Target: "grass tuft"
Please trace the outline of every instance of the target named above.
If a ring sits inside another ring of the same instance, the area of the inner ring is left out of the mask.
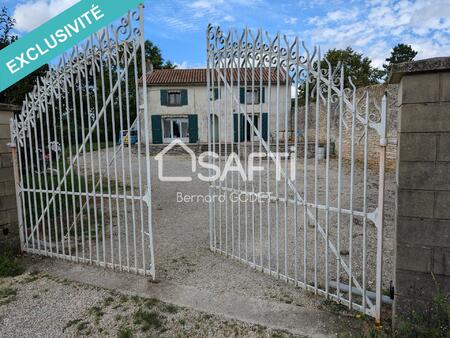
[[[7,256],[0,256],[0,277],[12,277],[20,275],[25,271],[25,268],[17,262],[14,258]]]
[[[119,329],[117,337],[120,338],[132,338],[133,336],[133,331],[128,327],[123,327]]]
[[[155,312],[151,312],[140,309],[134,314],[134,322],[136,325],[140,325],[142,330],[144,331],[148,331],[150,329],[161,329],[163,326],[163,319],[159,314]]]

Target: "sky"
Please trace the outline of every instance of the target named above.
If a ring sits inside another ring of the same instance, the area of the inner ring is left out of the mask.
[[[411,44],[413,48],[419,52],[416,59],[420,59],[439,56],[450,56],[450,0],[291,0],[287,1],[265,0],[145,0],[145,36],[161,48],[164,58],[172,61],[180,68],[204,67],[206,55],[206,28],[208,24],[219,25],[225,30],[234,29],[239,30],[245,27],[252,29],[260,28],[272,34],[279,32],[290,38],[297,36],[309,46],[319,45],[323,51],[333,48],[343,48],[350,46],[355,50],[371,58],[374,66],[380,67],[389,55],[392,47],[399,43]],[[17,21],[16,27],[19,34],[23,35],[73,4],[79,0],[0,0],[0,4],[5,5]]]

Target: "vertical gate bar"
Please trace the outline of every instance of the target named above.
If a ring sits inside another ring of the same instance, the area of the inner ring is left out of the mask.
[[[139,86],[139,75],[137,53],[134,53],[134,82],[136,93],[136,105],[137,115],[136,119],[137,137],[137,149],[138,175],[138,193],[140,198],[139,201],[139,209],[141,233],[142,265],[143,272],[145,269],[146,261],[145,248],[145,239],[144,222],[143,203],[142,196],[143,198],[142,185],[142,176],[141,171],[142,167],[141,160],[141,119],[142,115],[140,114],[141,110],[140,104],[141,100]],[[142,74],[142,81],[146,81],[146,74]],[[140,46],[139,45],[134,47],[139,50]],[[113,129],[113,135],[115,132],[114,127]]]
[[[381,129],[380,136],[380,146],[379,150],[380,154],[379,173],[379,191],[378,200],[377,235],[377,254],[376,277],[376,293],[375,316],[376,322],[379,324],[381,320],[382,292],[382,279],[383,257],[383,248],[384,206],[385,184],[385,168],[386,154],[387,140],[386,129],[387,107],[387,95],[385,93],[382,99],[381,106],[381,118],[380,125]]]
[[[114,257],[113,234],[113,226],[112,217],[113,213],[112,209],[111,186],[110,164],[109,153],[109,141],[108,130],[109,126],[108,119],[108,114],[105,112],[104,117],[105,150],[106,158],[106,178],[108,196],[107,200],[108,204],[108,211],[110,238],[110,245],[111,265],[114,269]],[[101,53],[100,61],[101,65],[102,81],[102,87],[105,92],[106,90],[106,84],[104,78],[104,72],[105,72],[103,64],[104,62],[104,57],[109,58],[109,51],[105,53]],[[104,236],[103,241],[103,251],[104,249],[103,257],[106,265],[106,236]],[[101,48],[103,44],[103,39],[102,38],[99,42]],[[125,62],[126,71],[127,72],[128,66],[128,62]],[[99,144],[98,152],[101,152],[101,147]],[[128,82],[127,73],[126,74],[126,85]],[[113,100],[112,99],[110,105],[112,105]],[[104,32],[106,37],[106,35],[105,28]],[[101,170],[103,168],[98,168]],[[123,193],[126,195],[126,192]]]
[[[216,203],[216,194],[221,190],[214,189],[213,192],[213,204],[215,216],[215,219],[219,218],[218,219],[219,236],[220,246],[220,250],[223,251],[225,250],[225,254],[228,255],[228,253],[226,250],[226,241],[223,237],[222,220],[222,210],[221,203],[219,203],[217,208]],[[217,154],[221,151],[217,149],[220,148],[220,144],[217,140],[217,130],[216,117],[220,116],[221,112],[219,103],[213,100],[215,109],[211,117],[212,123],[212,135],[213,153]],[[223,54],[221,51],[217,54],[216,71],[213,76],[213,91],[217,88],[217,91],[220,86],[220,78],[219,74],[221,74],[221,62]],[[214,155],[213,160],[213,164],[216,165],[216,159]],[[219,189],[221,188],[221,183],[219,180]],[[218,210],[216,218],[216,207]],[[216,79],[214,79],[215,75]],[[226,232],[225,235],[226,238]]]
[[[293,83],[295,83],[294,115],[294,163],[293,172],[294,178],[293,182],[295,187],[297,187],[297,170],[298,148],[298,116],[299,102],[298,93],[300,77],[300,70],[299,66],[300,60],[299,61],[300,56],[299,43],[297,35],[294,42],[295,46],[295,57],[294,61],[295,65],[295,75],[293,78]],[[294,285],[297,286],[298,284],[298,237],[297,239],[298,231],[298,194],[294,193],[294,257]]]
[[[217,233],[219,238],[218,241],[218,246],[220,251],[224,250],[223,249],[222,240],[222,230],[219,226],[218,232],[217,230],[216,213],[216,208],[215,201],[214,197],[216,192],[215,189],[210,190],[212,195],[211,197],[212,211],[213,219],[212,217],[214,238],[215,245],[217,245]],[[212,103],[212,109],[211,113],[208,118],[209,120],[209,124],[210,132],[208,136],[211,147],[210,151],[215,153],[215,142],[214,138],[215,134],[214,125],[214,117],[216,114],[217,109],[217,105],[214,100]],[[217,51],[213,59],[213,65],[214,69],[211,75],[211,86],[213,93],[216,86],[216,80],[215,78],[220,66],[219,62],[220,56],[220,51]],[[212,157],[210,162],[214,165],[216,160]]]
[[[50,72],[50,91],[51,95],[52,117],[52,121],[54,137],[54,142],[57,151],[57,155],[55,160],[56,164],[57,177],[58,183],[60,180],[60,165],[59,161],[62,153],[61,145],[60,147],[58,140],[58,135],[56,125],[55,96],[55,81],[57,81],[57,74],[55,69]],[[62,197],[60,192],[55,192],[58,194],[58,198],[60,226],[61,233],[60,234],[62,242],[63,240],[63,219],[62,214],[63,216],[62,209],[63,211]],[[59,240],[58,231],[55,223],[56,246],[56,250],[58,255],[60,254],[59,249]],[[54,183],[52,177],[52,190],[54,190]]]
[[[288,93],[290,90],[288,80],[289,76],[290,60],[290,55],[291,49],[289,43],[286,38],[286,36],[284,36],[285,47],[287,51],[286,56],[286,69],[282,71],[285,72],[284,77],[286,81],[285,84],[286,89],[285,90],[284,128],[285,132],[284,139],[285,143],[284,148],[285,158],[284,165],[285,169],[284,186],[284,252],[284,273],[287,279],[289,277],[288,270],[288,184],[287,182],[289,173],[288,172],[289,148],[288,113],[287,106],[288,108]]]
[[[77,154],[79,150],[79,131],[77,119],[77,108],[75,88],[76,86],[76,79],[74,76],[75,70],[74,66],[74,62],[79,62],[78,57],[78,49],[75,45],[75,57],[70,60],[70,69],[71,89],[73,109],[74,127],[75,147]],[[81,189],[80,159],[77,155],[72,172],[76,169],[77,179],[78,183],[78,187],[72,186],[72,192],[75,192],[77,188],[79,192]],[[75,249],[76,261],[80,260],[79,259],[79,253],[78,244],[79,242],[77,225],[74,226],[75,236]],[[82,199],[81,195],[78,199],[80,211],[82,207]],[[81,232],[83,232],[84,224],[83,217],[81,217]],[[74,218],[76,217],[77,211],[76,207],[74,207]]]
[[[44,114],[47,121],[48,119],[48,106],[47,83],[47,78],[43,82],[43,92],[44,94],[43,109],[41,112],[40,125],[41,123],[41,136],[43,151],[44,173],[45,195],[47,205],[50,203],[48,198],[49,194],[48,192],[49,188],[48,179],[47,177],[48,173],[47,162],[45,153],[46,151],[46,145],[50,143],[50,139],[47,140],[47,144],[45,141],[45,135],[43,126],[44,124]],[[49,255],[53,256],[52,240],[51,227],[51,213],[48,211],[47,218],[48,238],[48,242],[50,250]],[[45,129],[49,132],[49,126],[47,122]],[[53,204],[53,213],[55,216],[55,204]],[[50,158],[51,160],[51,153]]]
[[[226,162],[228,154],[228,149],[227,145],[228,141],[227,136],[228,135],[227,131],[228,127],[227,123],[228,111],[228,101],[226,95],[224,98],[224,104],[222,104],[222,87],[218,85],[217,93],[218,91],[218,95],[217,99],[221,108],[221,114],[219,116],[219,145],[221,141],[221,130],[224,130],[224,153],[223,155]],[[229,50],[229,35],[225,40],[225,48],[224,52],[222,72],[224,77],[224,81],[223,88],[227,88],[228,82],[228,70],[227,61]],[[228,198],[225,198],[225,218],[226,240],[226,252],[228,253],[229,248],[228,213]],[[223,193],[225,197],[227,195],[228,181],[228,175],[224,181],[225,190],[220,190],[220,195]],[[222,148],[219,146],[219,166],[222,171],[222,165],[221,161],[222,156],[221,152]],[[209,93],[212,94],[215,99],[214,93]],[[231,250],[229,254],[232,254]],[[223,106],[223,113],[222,111]]]
[[[146,166],[147,188],[147,193],[148,201],[147,199],[148,209],[148,231],[149,235],[150,247],[151,273],[154,280],[156,278],[155,271],[154,249],[153,244],[152,216],[151,203],[151,175],[150,168],[151,170],[150,161],[150,141],[148,135],[150,135],[150,125],[148,109],[147,92],[147,82],[143,80],[142,88],[143,92],[144,110],[146,141],[145,147],[146,153]],[[143,76],[146,76],[145,52],[144,27],[144,6],[140,4],[139,10],[140,36],[140,42],[141,56],[142,68]]]
[[[17,183],[19,184],[21,200],[21,205],[19,209],[22,213],[23,227],[23,231],[22,235],[24,240],[22,242],[22,252],[25,248],[29,250],[28,228],[27,224],[32,220],[27,221],[27,216],[26,212],[27,206],[25,195],[25,191],[24,193],[23,189],[25,185],[24,178],[25,174],[28,180],[28,173],[24,173],[22,151],[21,149],[23,145],[19,144],[21,143],[19,137],[16,137],[15,143],[16,141],[17,156],[16,160],[18,165],[19,171],[19,175]],[[18,132],[17,123],[17,119],[15,116],[16,122],[16,132]],[[28,209],[31,209],[31,204],[29,203]],[[24,145],[24,137],[22,141]],[[30,223],[30,229],[32,226]],[[18,133],[15,134],[18,135]],[[29,195],[29,193],[26,194]]]
[[[50,170],[50,178],[51,184],[50,184],[53,194],[57,194],[60,201],[61,195],[55,191],[54,187],[53,172],[54,168],[53,163],[53,153],[52,144],[54,144],[52,140],[51,133],[50,121],[49,96],[46,99],[46,119],[48,143],[49,148]],[[57,213],[58,203],[56,200],[53,205],[53,219],[55,234],[56,254],[59,254],[58,234],[57,225]],[[53,89],[52,85],[53,81],[53,71],[51,70],[47,73],[48,78],[48,82],[45,87],[48,87],[50,94],[50,103],[52,111],[54,112],[54,108]],[[54,127],[56,121],[52,121],[51,125]],[[49,242],[52,243],[51,237]],[[55,133],[55,140],[56,140],[56,131]],[[53,254],[53,247],[52,252]]]
[[[100,192],[100,215],[102,230],[102,251],[103,263],[106,267],[106,245],[105,222],[105,205],[103,193],[103,178],[102,161],[101,150],[102,140],[100,134],[100,124],[101,126],[100,118],[97,125],[97,148],[98,168]],[[96,53],[94,53],[95,59],[99,64],[100,83],[101,91],[101,103],[99,104],[98,94],[97,75],[97,69],[98,68],[94,67],[94,86],[96,98],[95,100],[96,104],[95,107],[97,108],[101,105],[102,109],[106,110],[105,89],[103,75],[103,64],[101,47],[101,42],[99,42],[98,49],[98,58]],[[94,40],[94,36],[92,36],[92,45],[93,51],[95,51]],[[128,65],[129,64],[125,63],[125,70],[128,70]],[[103,114],[103,119],[106,119],[107,114]],[[106,165],[109,165],[108,161]],[[126,196],[126,191],[124,193]],[[97,193],[97,190],[94,192]],[[100,111],[99,109],[96,111]]]
[[[367,197],[368,163],[368,143],[369,121],[369,93],[370,92],[366,91],[365,96],[365,102],[364,137],[364,158],[363,181],[363,211],[364,215],[363,220],[363,252],[362,275],[362,307],[363,313],[366,313],[366,306],[367,308],[366,299],[366,262],[367,250],[366,245],[367,237]]]
[[[132,199],[131,202],[132,221],[133,239],[134,256],[135,264],[135,268],[137,273],[137,263],[136,224],[135,210],[134,189],[134,178],[132,162],[131,146],[131,138],[130,109],[129,86],[129,77],[128,66],[125,70],[125,82],[126,104],[126,115],[128,135],[128,158],[129,160],[128,167],[130,178],[129,177],[130,187],[130,191]],[[128,42],[124,46],[125,65],[129,64],[128,63]],[[108,179],[109,177],[109,164],[108,167]],[[108,191],[110,195],[110,189],[108,186]],[[126,191],[125,189],[124,196],[127,195]],[[111,224],[111,234],[112,232],[112,222]],[[122,145],[125,146],[125,144]],[[108,200],[111,201],[111,199]]]
[[[119,188],[119,184],[117,164],[117,149],[116,147],[117,143],[116,132],[117,134],[116,123],[116,117],[114,105],[114,100],[111,100],[110,106],[111,110],[111,117],[113,133],[112,134],[113,147],[114,157],[114,180],[116,199],[117,236],[118,248],[118,259],[119,269],[121,270],[122,266],[121,243],[121,228],[120,209]],[[113,45],[112,47],[110,36],[109,29],[105,29],[106,37],[108,49],[110,52],[107,53],[108,71],[110,93],[113,91],[113,80],[112,61],[113,57],[112,52]],[[143,80],[145,75],[143,74]]]
[[[208,26],[206,37],[206,51],[207,49],[206,68],[207,90],[206,94],[208,98],[212,89],[211,84],[211,72],[210,65],[214,70],[213,63],[213,52],[210,48],[209,39],[210,35],[210,31]],[[208,219],[210,238],[210,249],[212,250],[216,248],[216,244],[213,232],[212,219],[212,204],[208,202]],[[210,120],[210,116],[212,112],[212,106],[213,102],[210,100],[208,100],[207,130],[208,151],[211,152],[210,137],[211,133]],[[213,185],[209,184],[208,191],[210,198],[212,195],[212,186]],[[210,165],[212,162],[211,156],[207,158]],[[210,169],[208,169],[209,177],[211,174]]]
[[[341,210],[342,169],[342,133],[343,115],[344,82],[344,67],[345,66],[341,65],[340,74],[340,81],[339,104],[339,131],[338,142],[339,146],[338,163],[338,187],[337,206],[338,210],[337,221],[337,241],[336,250],[337,266],[336,270],[337,278],[336,284],[337,283],[336,291],[338,302],[339,302],[341,298],[340,291],[340,267],[341,263],[340,248],[340,238],[341,218],[342,208]]]
[[[354,197],[354,182],[355,160],[355,135],[356,113],[356,88],[351,81],[350,77],[350,81],[353,88],[352,103],[352,117],[351,140],[351,158],[350,181],[350,204],[349,209],[350,209],[349,232],[349,265],[349,290],[348,294],[349,300],[349,307],[351,310],[353,306],[352,301],[352,282],[353,278],[352,269],[353,247],[353,231],[354,209],[353,199]]]
[[[126,199],[123,199],[123,208],[125,231],[125,243],[126,259],[126,263],[127,271],[129,271],[130,264],[129,251],[128,225],[128,221],[127,217],[128,213],[127,207],[127,203]],[[119,132],[122,136],[123,130],[123,112],[122,89],[122,85],[120,80],[120,66],[117,69],[118,82],[119,86],[118,93],[119,120]],[[125,184],[125,167],[124,150],[122,146],[120,150],[121,155],[121,159],[122,187],[123,191],[126,191]],[[116,60],[118,66],[121,64],[120,59],[120,46],[118,41],[115,41],[117,50]],[[123,138],[121,135],[121,139],[123,143]]]
[[[24,226],[23,209],[22,198],[23,194],[21,182],[22,177],[20,172],[18,156],[17,150],[18,146],[18,140],[14,138],[13,134],[17,135],[17,123],[14,123],[15,116],[10,119],[10,136],[11,134],[10,142],[11,140],[10,147],[13,167],[14,181],[16,196],[16,201],[18,221],[19,230],[20,246],[22,252],[24,249]]]
[[[303,196],[303,250],[303,279],[304,287],[306,290],[308,284],[307,279],[307,239],[308,217],[307,207],[308,195],[308,190],[307,186],[308,182],[308,128],[309,106],[309,92],[310,76],[312,60],[308,62],[307,76],[305,82],[305,102],[304,125],[304,152],[303,175],[303,189],[304,187]]]
[[[241,61],[242,45],[242,41],[244,37],[243,36],[238,40],[237,61],[237,92],[241,95],[242,76],[241,71],[241,65],[242,59]],[[237,126],[238,132],[237,139],[238,155],[239,161],[241,158],[241,133],[243,132],[242,127],[243,129],[241,114],[241,103],[242,99],[240,98],[238,106],[237,115]],[[241,210],[242,212],[241,205],[241,199],[238,199],[238,215],[237,219],[238,225],[238,256],[240,260],[241,258]],[[240,194],[242,190],[241,185],[241,175],[237,174],[237,189]],[[245,94],[244,97],[245,100]]]
[[[30,226],[36,223],[38,219],[37,208],[37,198],[35,177],[34,170],[34,164],[32,140],[32,133],[29,129],[29,132],[25,133],[25,137],[28,133],[28,140],[29,147],[27,147],[27,143],[24,137],[24,143],[25,161],[27,176],[27,187],[30,187],[30,185],[28,181],[28,177],[31,176],[31,191],[28,193],[29,199]],[[38,228],[33,228],[32,226],[31,230],[32,246],[33,250],[37,250],[40,251],[39,234]],[[25,108],[27,112],[27,115],[30,114],[30,109],[27,96],[25,100]],[[36,237],[37,243],[35,243],[35,231],[36,233]],[[29,149],[29,160],[28,158],[28,153],[27,149]],[[28,166],[29,161],[30,160],[31,167]],[[33,203],[31,203],[31,198],[32,196]],[[34,205],[34,213],[33,210],[32,205]],[[30,121],[30,129],[32,126]],[[34,214],[34,219],[32,218]]]
[[[280,136],[279,105],[280,85],[279,79],[280,77],[280,65],[281,41],[280,43],[281,37],[278,33],[276,40],[277,40],[276,71],[276,128],[276,145],[277,161],[276,170],[279,170],[279,161],[281,160],[280,151],[280,146],[279,142]],[[277,278],[280,278],[279,261],[279,196],[279,179],[278,174],[275,180],[276,208],[276,218],[275,223],[276,231],[275,235],[276,257],[276,268]]]
[[[80,106],[80,115],[81,129],[82,139],[85,140],[84,115],[84,105],[83,101],[82,80],[82,75],[81,71],[82,63],[85,63],[85,60],[80,58],[77,62],[78,62],[77,73],[78,81],[78,87]],[[81,256],[84,261],[85,257],[85,244],[84,211],[84,206],[83,199],[80,195],[80,208],[79,212],[81,220],[81,234],[82,248],[82,252]],[[86,147],[83,147],[82,153],[83,161],[83,178],[86,192],[88,192],[87,172],[86,151]],[[78,46],[76,46],[77,55],[81,55],[78,49]],[[86,196],[86,202],[88,203],[90,197]],[[81,176],[78,179],[81,186],[81,181],[82,181]],[[78,191],[83,192],[82,188]]]
[[[266,178],[267,192],[268,199],[267,200],[267,230],[268,236],[267,240],[268,244],[268,270],[270,274],[272,271],[272,263],[271,259],[272,249],[272,228],[271,213],[270,215],[271,208],[271,204],[270,169],[270,156],[272,151],[271,128],[271,124],[270,124],[272,112],[272,60],[273,42],[267,36],[268,44],[268,54],[267,58],[268,62],[268,83],[267,87],[268,95],[268,102],[267,141],[268,145],[267,154],[267,174]]]
[[[327,64],[328,68],[328,75],[327,98],[327,114],[326,119],[327,123],[326,130],[326,136],[327,140],[326,149],[326,182],[325,201],[326,208],[325,223],[325,260],[325,286],[326,298],[329,299],[329,264],[328,260],[329,256],[329,227],[330,205],[329,197],[330,191],[330,184],[329,180],[330,170],[330,164],[331,146],[330,142],[331,122],[331,108],[332,88],[331,84],[333,80],[333,71],[331,63],[326,59]]]
[[[230,31],[230,38],[229,45],[231,50],[229,54],[229,60],[226,61],[229,63],[230,75],[230,87],[229,94],[230,100],[229,104],[230,110],[230,115],[228,118],[228,122],[230,125],[230,131],[229,135],[230,143],[230,155],[235,152],[234,145],[234,134],[236,131],[234,130],[235,126],[234,126],[233,89],[235,85],[234,80],[234,63],[235,59],[234,50],[234,36],[233,31]],[[236,256],[235,245],[234,217],[234,203],[230,201],[231,223],[231,251],[233,256]],[[230,193],[234,191],[234,173],[232,173],[231,178],[231,188]],[[228,94],[228,86],[225,85],[224,88],[226,94]],[[229,194],[227,200],[228,200],[230,195]],[[225,101],[227,98],[225,95]]]
[[[255,124],[255,98],[256,94],[255,83],[255,67],[256,47],[256,43],[255,39],[253,35],[250,30],[251,41],[252,45],[251,56],[251,67],[252,71],[251,78],[252,93],[251,114],[251,119],[254,125],[254,128],[257,129],[260,124]],[[256,265],[255,240],[255,205],[254,196],[255,190],[254,181],[254,177],[252,177],[251,184],[251,202],[252,212],[251,216],[252,232],[252,255],[253,267],[257,266]],[[252,127],[250,136],[251,138],[251,156],[254,156],[254,138],[255,132]],[[253,162],[255,158],[253,157]]]
[[[316,95],[315,128],[315,148],[314,171],[314,236],[314,291],[316,295],[317,293],[318,282],[317,277],[317,255],[318,257],[317,248],[317,239],[318,217],[318,157],[319,139],[320,117],[321,83],[322,74],[321,65],[321,51],[319,46],[318,48],[317,71],[318,74],[316,88]]]
[[[90,131],[91,119],[90,91],[89,76],[89,72],[88,63],[91,61],[86,57],[84,64],[86,77],[85,76],[86,96],[87,118],[87,123]],[[91,215],[90,196],[87,196],[86,201],[87,208],[88,228],[88,233],[87,237],[88,241],[88,248],[89,262],[92,263],[92,228]],[[93,197],[94,207],[96,210],[95,201],[95,182],[94,165],[93,152],[92,133],[89,133],[89,155],[91,170],[92,181],[93,191],[92,190]],[[86,192],[89,192],[88,175],[89,174],[85,173],[86,187]],[[91,53],[94,54],[94,47],[92,44],[92,40],[88,40],[90,43],[91,49]],[[95,66],[92,62],[92,71],[95,72]],[[84,124],[83,127],[84,130]]]
[[[63,112],[63,97],[61,85],[61,81],[66,82],[66,78],[65,75],[59,66],[57,68],[57,76],[60,76],[57,86],[56,85],[58,100],[58,108],[59,112],[58,116],[60,129],[61,145],[62,166],[64,174],[66,171],[66,151],[64,135],[64,131]],[[65,210],[65,216],[66,224],[69,224],[69,198],[68,194],[64,194]],[[61,241],[62,251],[63,255],[66,255],[65,247],[65,243],[64,228],[63,220],[61,220]],[[64,179],[64,189],[67,193],[67,179]],[[61,182],[61,178],[59,175],[58,182]],[[59,186],[59,190],[61,190],[61,186]],[[62,215],[62,209],[61,212]]]
[[[248,68],[249,64],[248,55],[248,49],[249,44],[248,39],[249,32],[247,26],[245,29],[245,41],[243,67],[244,65],[244,162],[245,172],[248,172],[248,137],[248,123],[247,119],[248,113],[248,102],[247,98],[248,84]],[[247,178],[244,181],[244,190],[246,194],[246,199],[244,203],[244,211],[245,219],[244,217],[245,239],[245,261],[248,262],[248,201]]]
[[[261,136],[259,139],[259,154],[260,152],[259,161],[259,166],[262,167],[262,138],[264,137],[263,133],[263,111],[262,104],[263,106],[262,97],[262,91],[264,90],[263,83],[263,73],[264,53],[263,55],[264,48],[263,33],[260,28],[257,35],[260,37],[259,46],[260,53],[259,58],[259,70],[260,74],[259,89],[259,94],[260,98],[259,103],[260,127]],[[263,172],[259,171],[259,187],[258,191],[259,195],[258,202],[259,200],[259,235],[260,245],[259,249],[260,253],[260,261],[261,271],[264,271],[263,252],[263,210],[262,205],[263,201],[261,200],[262,196],[261,194],[262,192],[262,173]]]
[[[91,41],[93,48],[92,60],[93,66],[93,75],[94,93],[95,115],[97,120],[99,117],[99,105],[98,90],[99,92],[97,77],[97,70],[96,66],[97,60],[97,54],[96,49],[93,42],[93,35]],[[95,232],[95,236],[96,258],[95,263],[98,265],[100,261],[99,248],[99,236],[98,231],[99,223],[98,219],[102,217],[102,213],[100,210],[100,215],[98,215],[97,204],[97,189],[93,180],[93,183],[92,181],[94,193],[94,210]],[[101,158],[99,153],[96,160],[98,164],[98,171],[100,195],[102,195],[103,187],[103,181],[101,167]],[[98,147],[100,143],[100,135],[99,126],[100,120],[95,127],[97,130],[96,135],[97,143]],[[93,125],[91,127],[91,131],[93,134],[94,130],[92,129]]]
[[[43,199],[43,194],[40,164],[41,156],[39,155],[39,151],[42,145],[39,145],[38,139],[37,130],[40,125],[41,117],[41,93],[38,79],[37,84],[38,106],[35,118],[36,118],[35,122],[34,135],[35,147],[30,149],[34,149],[36,160],[37,170],[39,191],[40,208],[42,208],[44,204]],[[43,240],[44,254],[47,255],[47,248],[45,228],[45,224],[46,218],[45,220],[45,216],[41,224],[43,229],[42,234]],[[39,225],[37,231],[38,237],[38,248],[40,248],[40,240]],[[42,131],[42,128],[39,129]]]

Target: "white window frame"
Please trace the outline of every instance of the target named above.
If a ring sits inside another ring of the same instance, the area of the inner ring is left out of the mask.
[[[161,121],[162,125],[163,144],[164,143],[169,143],[176,139],[179,139],[184,142],[189,142],[189,122],[188,117],[172,117],[168,116],[166,117],[162,117]],[[180,135],[182,135],[182,128],[181,128],[184,122],[186,125],[186,137],[173,137],[174,133],[173,123],[174,121],[178,122],[180,126]],[[170,124],[170,135],[166,135],[166,132],[164,124],[168,119],[171,123]]]

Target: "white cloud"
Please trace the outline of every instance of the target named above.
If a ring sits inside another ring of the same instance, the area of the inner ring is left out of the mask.
[[[16,21],[15,28],[22,32],[28,32],[34,29],[73,5],[81,0],[33,0],[16,6],[13,13],[13,17]]]
[[[298,19],[299,18],[293,17],[287,17],[289,18],[285,18],[284,22],[287,24],[294,25],[297,23]]]

